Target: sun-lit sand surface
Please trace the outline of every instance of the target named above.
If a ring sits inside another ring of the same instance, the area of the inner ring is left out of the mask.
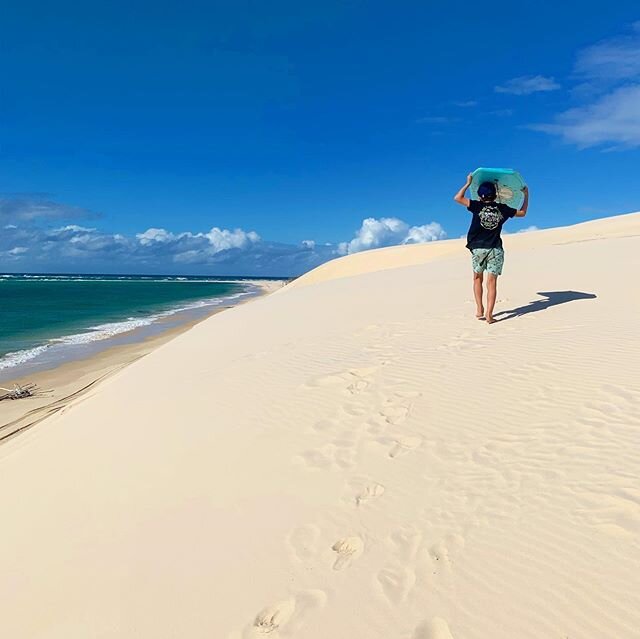
[[[505,236],[505,273],[499,284],[496,325],[474,319],[469,258],[462,240],[386,249],[346,257],[317,269],[281,291],[209,318],[94,387],[66,408],[0,445],[0,622],[4,636],[25,639],[149,638],[230,639],[285,638],[322,639],[633,639],[640,629],[640,286],[640,213],[559,229]]]

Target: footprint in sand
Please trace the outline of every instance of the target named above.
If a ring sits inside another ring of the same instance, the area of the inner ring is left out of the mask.
[[[414,568],[416,564],[416,556],[421,546],[422,534],[419,530],[412,528],[400,528],[392,533],[387,542],[395,559],[377,574],[377,583],[385,599],[392,604],[397,604],[405,600],[413,590],[417,583],[417,577]]]
[[[405,600],[415,584],[416,580],[415,574],[411,569],[398,566],[390,566],[380,571],[377,576],[377,580],[384,596],[390,604],[398,604]]]
[[[294,457],[294,461],[303,465],[310,469],[317,470],[332,468],[334,462],[332,454],[333,448],[325,445],[324,450],[307,450]]]
[[[353,382],[347,386],[347,391],[353,395],[359,394],[361,392],[367,389],[369,385],[369,382],[363,379],[358,379]]]
[[[275,604],[262,610],[255,618],[253,625],[258,633],[269,634],[284,626],[294,614],[296,606],[295,599],[291,598]]]
[[[406,437],[398,438],[391,449],[388,454],[390,458],[396,458],[401,456],[412,450],[416,449],[422,442],[422,438],[417,436],[408,436]]]
[[[356,496],[355,501],[357,506],[360,506],[370,501],[378,498],[382,496],[385,491],[385,487],[381,484],[375,482],[365,486]]]
[[[446,621],[439,617],[434,617],[429,621],[424,623],[417,628],[412,639],[454,639],[452,634]]]
[[[345,440],[336,440],[318,449],[314,449],[305,451],[293,457],[293,463],[300,464],[310,470],[315,471],[330,470],[339,468],[344,469],[352,468],[356,462],[357,451],[355,447],[356,442]]]
[[[344,538],[338,541],[332,546],[332,550],[338,555],[333,566],[333,570],[341,570],[348,567],[354,559],[357,559],[362,553],[364,549],[364,543],[360,537],[353,536]]]
[[[387,423],[396,426],[401,425],[408,417],[410,410],[410,406],[402,405],[403,404],[397,405],[391,403],[384,407],[380,413]]]
[[[391,534],[389,540],[391,546],[396,556],[405,562],[413,562],[422,542],[423,536],[419,530],[412,528],[401,528]]]
[[[353,468],[356,462],[356,451],[352,448],[344,448],[340,449],[336,449],[334,453],[334,459],[335,463],[338,467],[342,469],[346,469]]]
[[[310,614],[325,606],[327,599],[326,593],[321,590],[308,590],[299,592],[294,596],[266,608],[257,615],[252,625],[243,632],[242,639],[253,639],[274,633],[274,636],[287,637],[294,637],[307,622]]]

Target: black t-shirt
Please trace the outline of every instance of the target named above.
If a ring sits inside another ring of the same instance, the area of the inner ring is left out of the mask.
[[[480,248],[502,248],[502,241],[500,235],[503,225],[507,219],[511,218],[515,215],[517,211],[511,207],[502,203],[492,202],[487,203],[476,200],[471,200],[468,209],[472,214],[472,219],[467,238],[467,248],[471,249]]]

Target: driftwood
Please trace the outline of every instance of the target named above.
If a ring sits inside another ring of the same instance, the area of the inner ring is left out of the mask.
[[[39,390],[36,384],[30,383],[22,385],[15,384],[13,389],[11,389],[0,387],[0,391],[4,391],[0,396],[0,401],[8,399],[13,400],[21,399],[34,396],[38,394]]]

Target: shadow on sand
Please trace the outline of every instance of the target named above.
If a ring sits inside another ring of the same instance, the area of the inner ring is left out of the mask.
[[[536,312],[545,310],[550,307],[576,300],[589,299],[595,299],[597,295],[589,293],[570,291],[563,291],[539,292],[537,294],[544,297],[541,299],[535,300],[524,306],[496,313],[495,316],[498,321],[504,321],[516,317]]]

